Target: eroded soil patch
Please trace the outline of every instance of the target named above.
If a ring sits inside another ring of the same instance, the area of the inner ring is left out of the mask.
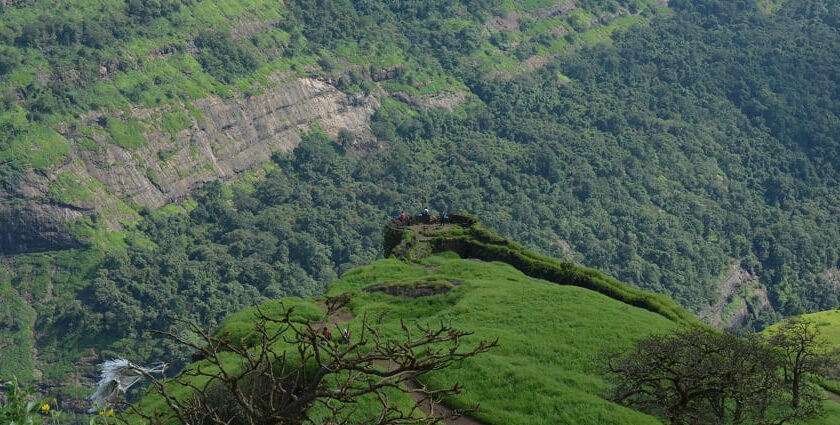
[[[427,280],[405,283],[395,283],[387,282],[378,284],[364,288],[363,291],[368,292],[382,292],[393,296],[410,297],[415,298],[443,294],[448,292],[454,287],[462,284],[458,281],[439,279]]]

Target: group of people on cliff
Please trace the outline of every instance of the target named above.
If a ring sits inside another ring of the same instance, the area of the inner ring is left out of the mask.
[[[436,222],[441,225],[446,224],[447,214],[444,210],[440,210],[437,221],[432,217],[428,208],[424,208],[422,211],[414,216],[407,215],[405,211],[401,211],[398,219],[401,225],[409,225],[421,223],[426,224]]]

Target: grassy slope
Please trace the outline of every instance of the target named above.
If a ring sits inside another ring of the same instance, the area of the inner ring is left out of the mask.
[[[481,263],[467,260],[433,257],[427,261],[438,266],[428,268],[384,261],[358,269],[331,285],[328,293],[333,295],[393,278],[388,274],[377,273],[380,263],[402,275],[430,275],[464,282],[448,294],[428,298],[408,299],[379,294],[356,293],[352,306],[357,314],[387,312],[395,331],[396,318],[434,323],[440,320],[450,320],[459,328],[475,331],[475,338],[499,338],[500,348],[487,355],[471,359],[444,372],[428,377],[428,383],[434,386],[463,382],[466,393],[447,402],[463,408],[472,403],[481,403],[482,411],[477,417],[489,424],[546,424],[657,423],[652,419],[605,401],[599,397],[608,388],[594,372],[595,361],[601,351],[627,345],[634,339],[652,332],[666,331],[677,326],[655,314],[623,304],[595,292],[575,287],[561,286],[530,278],[505,263]]]
[[[386,256],[394,255],[399,258],[423,258],[427,252],[453,251],[466,258],[472,258],[488,261],[499,261],[509,264],[529,276],[562,285],[571,285],[590,289],[625,303],[655,312],[679,324],[691,326],[703,326],[695,316],[666,296],[637,289],[598,271],[538,254],[525,248],[517,243],[510,242],[489,231],[479,222],[477,217],[467,214],[452,214],[449,220],[456,225],[448,230],[438,232],[434,226],[419,230],[426,240],[422,241],[412,231],[386,226],[383,247]]]
[[[836,349],[840,348],[840,310],[830,310],[803,315],[799,317],[812,321],[816,326],[821,336],[831,349]],[[833,401],[825,401],[826,415],[822,418],[804,422],[810,425],[836,424],[840,419],[840,403]],[[822,383],[827,390],[837,393],[840,389],[840,383],[833,381],[827,380]],[[762,332],[766,334],[775,330],[781,325],[781,322],[769,327]]]
[[[828,310],[820,312],[802,315],[798,317],[809,320],[814,323],[819,331],[821,336],[832,350],[840,348],[840,310]],[[779,327],[780,323],[766,328],[765,332],[771,332]]]
[[[388,334],[398,335],[400,318],[408,323],[436,323],[441,320],[450,321],[457,328],[476,332],[471,340],[499,338],[500,347],[485,355],[465,361],[442,372],[425,377],[424,382],[435,387],[459,382],[464,385],[464,393],[445,401],[450,405],[463,407],[478,402],[482,408],[477,417],[488,424],[656,424],[657,420],[601,399],[608,389],[607,385],[596,373],[596,362],[600,352],[628,345],[635,339],[653,332],[663,332],[678,326],[660,315],[627,305],[592,291],[576,287],[558,285],[528,277],[505,263],[487,263],[461,259],[450,253],[431,257],[418,265],[410,265],[393,259],[383,260],[352,270],[329,286],[328,295],[352,293],[350,307],[357,317],[350,324],[351,332],[358,331],[359,322],[365,313],[376,316],[384,312],[383,330]],[[360,289],[378,283],[429,278],[462,282],[447,294],[418,298],[395,297],[378,292],[366,293]],[[232,316],[222,324],[220,331],[235,335],[249,326],[250,314],[245,313]],[[298,300],[293,300],[299,310],[311,311]],[[143,404],[150,407],[160,402],[146,399]],[[359,412],[368,411],[372,406],[359,406]]]
[[[815,419],[800,422],[801,424],[810,425],[833,425],[837,424],[840,419],[840,403],[832,401],[824,401],[825,410],[826,414],[822,417]]]
[[[651,333],[666,332],[680,326],[661,316],[583,288],[559,285],[526,276],[506,263],[466,260],[448,251],[411,264],[394,259],[386,259],[352,270],[330,285],[326,296],[351,295],[350,308],[356,316],[348,325],[352,334],[358,334],[361,317],[366,314],[375,317],[383,314],[383,334],[398,336],[401,332],[399,322],[427,324],[449,321],[457,328],[476,332],[469,340],[499,338],[498,349],[423,378],[424,383],[434,388],[461,382],[465,392],[444,401],[450,406],[465,407],[475,403],[481,406],[476,418],[489,424],[657,424],[657,419],[603,400],[610,387],[597,373],[597,359],[601,352],[627,346],[637,339]],[[396,297],[379,292],[367,293],[362,288],[381,283],[409,284],[418,281],[445,281],[461,283],[446,294],[418,298]],[[281,302],[294,307],[300,319],[318,320],[323,317],[313,299],[288,298],[268,302],[262,306],[265,312],[277,311]],[[219,327],[218,334],[229,333],[234,338],[249,331],[253,313],[247,310],[229,316]],[[811,425],[835,424],[840,416],[840,403],[825,401],[826,416],[801,423]],[[375,412],[375,403],[363,403],[352,407],[359,420]],[[160,398],[148,397],[140,404],[147,409],[163,408]],[[404,406],[412,402],[405,395],[393,394],[395,405]],[[840,322],[840,313],[828,312],[833,316]]]

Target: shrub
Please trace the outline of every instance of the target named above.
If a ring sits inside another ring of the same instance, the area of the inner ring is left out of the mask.
[[[197,59],[205,70],[214,77],[229,84],[233,79],[249,74],[258,68],[258,60],[253,53],[238,44],[231,38],[230,33],[209,30],[201,32],[194,41],[199,50]]]

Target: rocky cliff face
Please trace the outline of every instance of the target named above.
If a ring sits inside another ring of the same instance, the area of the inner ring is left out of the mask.
[[[174,137],[162,131],[159,126],[149,127],[146,136],[148,144],[136,150],[128,149],[100,140],[104,147],[104,152],[74,149],[72,159],[62,170],[93,177],[101,182],[116,195],[149,207],[155,208],[188,195],[194,187],[210,180],[230,178],[268,160],[275,151],[292,151],[300,142],[300,132],[316,122],[334,136],[343,128],[353,132],[359,140],[372,140],[369,130],[370,118],[380,103],[373,97],[349,97],[332,86],[319,80],[278,76],[273,87],[261,95],[234,99],[208,98],[199,100],[194,103],[201,113],[203,119],[194,121],[191,127],[177,133]],[[155,115],[169,113],[169,107],[158,109],[136,109],[132,115],[144,121],[154,121]],[[91,114],[84,118],[90,123],[99,120],[99,115]]]
[[[59,167],[42,174],[29,173],[4,191],[0,188],[0,254],[65,248],[79,243],[65,231],[66,222],[100,210],[112,195],[129,202],[156,208],[188,195],[195,188],[208,181],[231,178],[268,160],[277,151],[291,152],[301,141],[300,132],[316,124],[334,136],[344,128],[352,133],[358,143],[372,143],[374,139],[369,129],[371,116],[380,105],[374,96],[348,96],[326,82],[283,74],[272,78],[272,85],[259,95],[226,99],[211,97],[192,102],[199,114],[192,114],[190,125],[174,134],[165,131],[160,121],[179,106],[169,106],[152,109],[137,108],[128,116],[106,118],[124,120],[135,119],[146,124],[143,137],[147,142],[131,148],[121,146],[107,139],[105,129],[93,133],[98,149],[82,146],[82,136],[76,128],[69,126],[61,131],[71,144],[71,150]],[[60,175],[78,176],[79,180],[100,182],[103,188],[97,196],[57,203],[47,200],[49,184]],[[102,127],[107,120],[101,113],[92,112],[80,117],[81,123],[90,128]]]
[[[740,261],[736,261],[730,265],[730,270],[718,285],[719,296],[715,302],[698,313],[698,317],[707,324],[720,328],[742,327],[751,314],[756,319],[761,310],[770,306],[768,291],[759,283],[759,277],[742,268]]]
[[[53,249],[64,249],[78,247],[79,243],[74,237],[66,232],[66,223],[91,212],[71,205],[62,205],[43,202],[42,199],[48,190],[47,180],[46,176],[38,175],[30,170],[19,178],[7,181],[5,186],[0,186],[0,253],[12,254]]]
[[[59,206],[39,204],[31,204],[31,205],[0,208],[0,253],[11,254],[80,247],[80,242],[66,231],[66,222],[82,215],[81,213]]]

